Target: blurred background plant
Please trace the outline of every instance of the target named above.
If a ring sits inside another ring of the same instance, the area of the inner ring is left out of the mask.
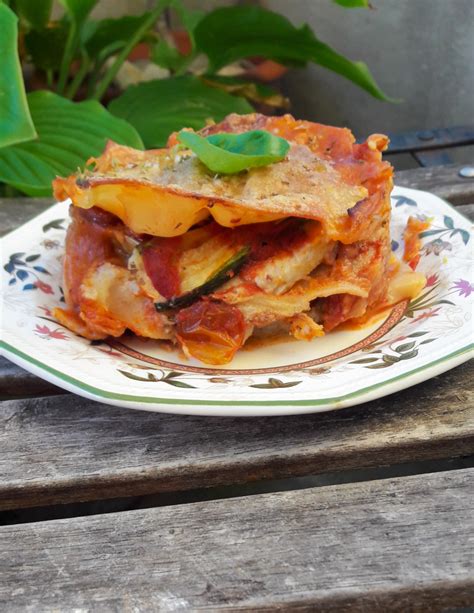
[[[57,175],[68,175],[89,158],[101,152],[107,139],[138,148],[162,147],[172,131],[185,127],[200,128],[208,121],[219,121],[230,112],[247,113],[256,109],[268,114],[285,112],[290,106],[288,99],[270,84],[292,68],[314,63],[345,77],[376,98],[388,100],[364,63],[351,61],[321,41],[307,24],[297,28],[286,17],[258,6],[245,4],[215,8],[207,12],[186,9],[180,0],[157,0],[142,14],[96,20],[89,16],[99,0],[59,0],[65,12],[60,18],[52,18],[53,0],[0,0],[0,142],[0,181],[4,195],[16,190],[31,196],[51,195],[51,180]],[[369,0],[327,0],[346,8],[369,8]]]

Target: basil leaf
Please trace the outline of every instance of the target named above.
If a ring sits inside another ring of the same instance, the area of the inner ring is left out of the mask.
[[[290,146],[287,141],[264,130],[253,130],[242,134],[226,133],[219,133],[204,137],[193,132],[182,131],[177,135],[178,141],[194,152],[201,162],[213,172],[221,174],[234,174],[250,168],[265,166],[280,161],[285,158]]]
[[[209,57],[209,73],[218,72],[221,68],[238,60],[255,56],[260,56],[290,65],[303,65],[309,61],[316,63],[350,80],[377,98],[384,100],[389,99],[379,88],[365,63],[351,61],[318,39],[308,25],[298,28],[282,15],[259,7],[246,5],[219,8],[207,14],[198,24],[194,33],[197,48]]]

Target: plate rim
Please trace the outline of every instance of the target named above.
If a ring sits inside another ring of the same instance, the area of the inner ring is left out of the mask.
[[[162,398],[148,395],[144,396],[110,391],[91,385],[53,367],[32,356],[0,338],[0,354],[34,374],[66,390],[96,401],[119,407],[166,413],[217,416],[278,416],[330,411],[363,403],[383,397],[423,382],[463,363],[474,357],[474,341],[448,354],[392,377],[339,396],[330,398],[304,399],[239,400],[237,399],[221,400],[174,397]],[[430,195],[468,223],[473,224],[468,218],[443,198],[431,192],[398,185],[394,185],[394,193],[398,190]],[[48,216],[53,208],[58,205],[65,205],[67,201],[54,203],[44,211],[2,237],[1,242],[29,226],[37,223],[44,216]]]
[[[401,381],[405,381],[406,385],[398,386],[386,395],[402,390],[429,379],[469,360],[474,350],[473,342],[433,361],[375,384],[332,398],[290,400],[201,400],[181,398],[160,398],[152,396],[139,396],[108,391],[88,384],[60,371],[17,349],[5,341],[0,342],[1,355],[8,357],[20,367],[26,363],[33,366],[34,374],[38,371],[46,374],[45,379],[54,384],[60,381],[59,386],[80,395],[114,405],[140,409],[142,406],[131,406],[135,404],[150,408],[145,410],[164,412],[166,407],[171,407],[166,412],[173,412],[178,407],[193,407],[201,409],[203,407],[236,407],[240,410],[246,407],[267,409],[273,407],[283,407],[275,415],[284,415],[285,407],[291,408],[293,414],[295,407],[309,409],[301,412],[321,412],[351,406],[383,396],[380,391]],[[260,414],[271,416],[266,410]],[[208,415],[217,415],[214,411]],[[114,400],[123,403],[118,405]],[[410,377],[416,380],[409,381]],[[190,414],[196,414],[195,410]]]

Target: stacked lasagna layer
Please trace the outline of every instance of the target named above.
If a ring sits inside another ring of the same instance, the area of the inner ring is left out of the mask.
[[[68,231],[64,264],[64,286],[67,309],[56,309],[55,316],[66,326],[91,340],[121,335],[128,329],[143,337],[169,340],[179,344],[186,354],[210,364],[225,364],[255,331],[277,326],[298,339],[312,340],[348,320],[360,318],[400,300],[416,295],[424,285],[424,277],[401,266],[391,254],[389,229],[392,168],[380,158],[388,138],[377,134],[356,145],[350,131],[297,120],[288,115],[276,118],[254,114],[245,116],[231,115],[221,123],[207,127],[200,134],[266,130],[287,140],[292,145],[284,161],[232,175],[212,175],[192,152],[177,146],[175,134],[170,137],[167,149],[141,152],[111,143],[101,157],[91,161],[95,169],[54,182],[57,199],[72,198],[71,223]]]

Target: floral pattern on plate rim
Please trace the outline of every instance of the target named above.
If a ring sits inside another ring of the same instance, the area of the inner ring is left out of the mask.
[[[472,297],[474,286],[467,276],[473,260],[470,254],[472,243],[469,231],[454,220],[448,204],[443,203],[443,213],[434,211],[423,201],[424,192],[398,188],[393,195],[392,248],[398,256],[403,252],[403,229],[410,214],[430,221],[430,228],[421,234],[423,245],[418,269],[427,274],[427,284],[420,296],[410,302],[399,321],[374,343],[367,343],[355,353],[306,367],[286,368],[284,374],[277,377],[255,373],[221,370],[199,368],[197,372],[187,372],[174,363],[168,368],[148,364],[135,353],[132,359],[117,348],[116,343],[92,342],[80,338],[58,324],[52,317],[51,309],[65,300],[60,284],[62,248],[67,224],[64,217],[51,219],[41,226],[40,239],[28,249],[9,253],[3,267],[6,282],[4,290],[4,303],[9,310],[18,314],[16,324],[19,330],[29,325],[32,334],[70,362],[91,367],[104,364],[113,365],[113,369],[124,381],[148,387],[175,388],[191,394],[197,389],[206,390],[234,387],[266,391],[301,388],[316,378],[320,381],[337,374],[357,371],[391,370],[427,351],[440,338],[445,339],[465,326],[472,330]],[[34,300],[25,300],[25,294],[39,296]]]

